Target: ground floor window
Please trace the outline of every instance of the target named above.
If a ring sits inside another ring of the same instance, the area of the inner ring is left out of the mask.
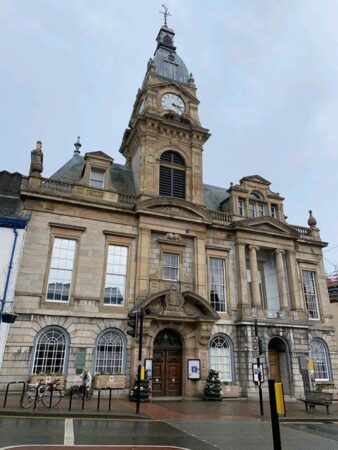
[[[211,339],[209,347],[210,369],[216,370],[219,374],[220,380],[224,382],[230,382],[234,381],[233,359],[232,344],[231,340],[228,336],[221,334],[215,336]]]
[[[41,332],[36,341],[33,363],[33,374],[58,373],[64,373],[65,369],[66,351],[68,346],[66,333],[60,329],[54,328],[50,328]]]
[[[325,343],[319,339],[314,339],[310,345],[310,355],[314,362],[315,381],[330,381],[330,375],[329,356],[327,347]]]
[[[103,333],[99,338],[96,347],[95,369],[95,373],[122,373],[123,369],[124,357],[124,348],[125,350],[124,340],[119,332],[114,330],[110,330]]]

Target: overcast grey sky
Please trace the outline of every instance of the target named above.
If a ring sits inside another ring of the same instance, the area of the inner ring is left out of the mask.
[[[323,239],[330,245],[324,252],[326,269],[330,273],[338,262],[338,179],[337,175],[338,147],[338,2],[333,0],[166,0],[172,15],[167,22],[176,32],[177,51],[195,77],[200,101],[200,115],[202,123],[212,134],[204,149],[204,182],[225,187],[247,175],[259,174],[271,182],[271,188],[285,197],[285,209],[289,223],[307,226],[308,209],[313,209]],[[0,119],[1,169],[28,174],[31,152],[39,138],[44,142],[44,176],[49,176],[72,157],[76,136],[81,135],[82,153],[100,149],[112,156],[116,162],[125,163],[118,151],[124,130],[127,126],[137,90],[141,85],[148,60],[154,53],[156,36],[164,18],[158,13],[164,0],[0,0]]]

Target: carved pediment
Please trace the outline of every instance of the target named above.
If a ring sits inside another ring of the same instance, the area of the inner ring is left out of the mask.
[[[88,159],[88,157],[93,158],[97,158],[110,161],[114,160],[110,156],[105,153],[101,151],[95,151],[91,152],[87,152],[85,155],[85,159]]]
[[[199,100],[193,95],[189,92],[189,90],[182,85],[174,82],[167,83],[169,82],[166,80],[162,82],[153,83],[151,87],[153,88],[151,89],[161,89],[165,86],[165,91],[167,91],[171,88],[175,93],[176,89],[177,91],[182,93],[186,96],[192,101],[198,104],[199,104]]]
[[[211,217],[207,210],[202,207],[182,199],[165,197],[157,197],[140,202],[137,204],[136,209],[138,212],[149,213],[162,214],[170,217],[185,218],[192,220],[204,221],[211,222]]]
[[[271,184],[270,182],[261,176],[259,175],[251,175],[253,176],[248,176],[244,177],[243,176],[239,183],[244,183],[242,182],[246,181],[254,183],[261,184],[268,186]]]
[[[159,320],[168,320],[169,318],[172,320],[197,321],[203,321],[214,322],[219,320],[219,316],[213,309],[210,304],[197,294],[192,292],[187,291],[182,293],[178,284],[173,284],[171,288],[167,290],[159,292],[150,296],[141,302],[136,308],[143,308],[146,312],[148,317],[155,317]]]
[[[240,230],[261,233],[266,233],[288,237],[297,238],[300,236],[300,233],[290,226],[278,220],[271,217],[262,217],[256,218],[243,220],[235,222],[231,225],[234,230]]]

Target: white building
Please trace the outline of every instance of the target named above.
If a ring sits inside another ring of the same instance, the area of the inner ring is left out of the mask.
[[[15,320],[15,316],[13,313],[15,293],[15,286],[20,260],[22,248],[24,241],[25,231],[28,219],[22,213],[22,203],[20,196],[21,175],[17,173],[11,174],[5,171],[0,173],[0,302],[0,370],[2,365],[5,346],[11,321]]]

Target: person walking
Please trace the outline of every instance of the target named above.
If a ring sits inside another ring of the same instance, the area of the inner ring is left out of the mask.
[[[91,374],[87,369],[83,369],[83,371],[81,375],[80,374],[80,378],[82,378],[82,383],[80,387],[80,393],[82,394],[85,392],[87,398],[88,398],[91,387],[92,382],[92,378]]]

